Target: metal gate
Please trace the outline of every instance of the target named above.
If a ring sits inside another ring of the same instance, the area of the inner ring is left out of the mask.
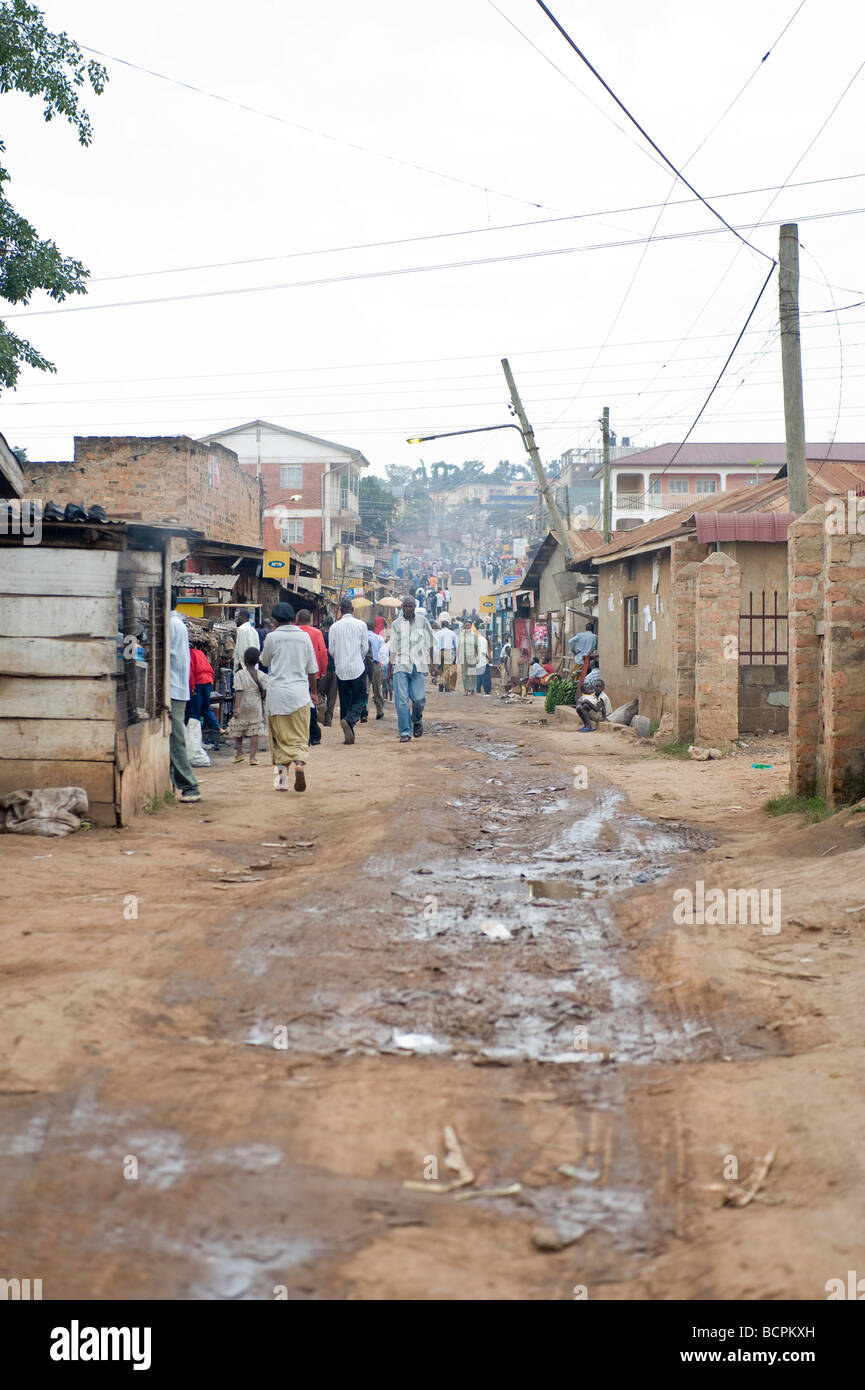
[[[739,613],[739,660],[742,665],[786,665],[788,661],[788,642],[787,613],[779,611],[779,596],[777,590],[770,592],[771,608],[767,603],[767,595],[765,589],[757,595],[752,591],[748,594],[747,612]],[[755,606],[755,596],[759,601],[759,606]]]

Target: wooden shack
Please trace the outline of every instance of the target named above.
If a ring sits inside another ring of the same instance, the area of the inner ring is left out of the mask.
[[[38,545],[16,535],[0,535],[0,794],[20,788],[77,785],[87,791],[93,823],[121,826],[170,788],[168,630],[170,611],[170,537],[189,534],[184,529],[133,523],[45,522]]]

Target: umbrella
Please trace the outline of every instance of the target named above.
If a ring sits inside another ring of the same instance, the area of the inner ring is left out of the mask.
[[[402,605],[399,599],[389,596],[385,596],[377,601],[377,606],[381,608],[400,608]]]
[[[365,597],[356,597],[351,600],[353,608],[357,609],[358,608],[369,607],[373,606],[371,600]]]

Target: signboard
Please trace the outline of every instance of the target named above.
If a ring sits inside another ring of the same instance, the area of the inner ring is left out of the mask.
[[[516,536],[513,541],[513,554],[515,559],[523,559],[526,554],[528,546],[527,538],[523,537],[517,538]]]
[[[519,583],[521,576],[519,573],[507,573],[502,576],[502,581],[504,585],[507,585]]]
[[[265,550],[261,576],[278,580],[284,585],[288,585],[291,568],[291,556],[289,551]]]
[[[345,596],[351,598],[362,598],[364,595],[363,585],[352,586],[346,587],[345,591]]]
[[[480,613],[489,612],[495,612],[495,608],[496,604],[495,595],[483,596],[479,599],[478,608]]]

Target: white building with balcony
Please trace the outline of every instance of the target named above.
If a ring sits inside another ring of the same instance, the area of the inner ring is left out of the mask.
[[[617,531],[633,530],[648,521],[689,506],[716,492],[731,491],[770,480],[786,462],[786,446],[782,443],[688,443],[681,447],[675,442],[631,452],[626,456],[612,461],[612,530]],[[824,458],[829,445],[809,446],[808,458]],[[593,473],[602,490],[602,467],[597,467]],[[834,445],[832,450],[859,449],[863,446]],[[834,451],[833,458],[842,456]]]

